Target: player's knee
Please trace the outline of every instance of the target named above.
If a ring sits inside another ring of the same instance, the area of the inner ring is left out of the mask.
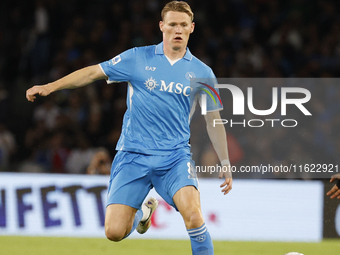
[[[105,233],[107,238],[111,241],[118,242],[122,240],[125,236],[126,231],[118,228],[114,228],[107,226],[105,228]]]
[[[191,229],[201,227],[204,222],[203,217],[200,211],[201,210],[196,210],[189,213],[188,213],[184,219],[187,229]]]

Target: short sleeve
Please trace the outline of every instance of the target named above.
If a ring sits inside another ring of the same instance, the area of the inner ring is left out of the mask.
[[[132,75],[134,72],[136,60],[136,48],[134,48],[126,51],[122,53],[107,61],[103,62],[99,64],[102,70],[107,77],[107,83],[119,82],[128,81],[130,80]]]

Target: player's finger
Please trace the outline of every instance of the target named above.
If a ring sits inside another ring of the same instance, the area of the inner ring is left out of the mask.
[[[232,180],[231,178],[227,178],[224,183],[222,183],[220,187],[224,187],[226,188],[222,189],[222,191],[224,194],[225,195],[229,193],[232,188]]]
[[[36,97],[34,95],[27,93],[26,96],[27,100],[33,102],[34,101]]]
[[[220,186],[221,188],[225,186],[229,183],[229,179],[226,179]]]
[[[340,196],[340,192],[338,193],[339,192],[335,193],[331,196],[329,197],[332,199],[336,198],[339,194]]]
[[[333,182],[335,179],[336,178],[331,177],[330,182]]]
[[[228,186],[221,191],[225,194],[223,195],[225,195],[229,193],[230,192],[232,188],[232,184],[230,184],[232,183],[228,184]]]
[[[338,190],[337,186],[334,185],[331,190],[329,190],[326,194],[326,195],[330,195],[337,191]]]
[[[27,90],[26,93],[26,97],[28,101],[31,101],[31,98],[29,94],[29,90]]]
[[[337,190],[330,198],[332,199],[338,197],[336,196],[340,196],[340,190]]]
[[[229,185],[224,189],[222,191],[224,195],[228,194],[231,190],[233,188]]]
[[[219,178],[220,180],[223,176],[223,171],[220,171],[219,174]]]
[[[34,88],[31,88],[26,91],[26,96],[27,100],[31,101],[35,99],[35,98],[34,94],[35,96]]]

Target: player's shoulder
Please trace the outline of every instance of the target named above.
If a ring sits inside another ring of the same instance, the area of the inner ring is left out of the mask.
[[[150,45],[146,46],[141,46],[130,48],[131,49],[127,50],[127,54],[134,57],[141,58],[150,58],[155,55],[155,53],[156,45]]]
[[[212,69],[206,64],[195,56],[193,54],[192,57],[192,63],[198,68],[203,71],[204,71],[208,74],[213,73]]]
[[[142,53],[155,53],[156,45],[149,45],[145,46],[140,46],[132,48],[132,50],[133,50],[137,53],[141,54]]]

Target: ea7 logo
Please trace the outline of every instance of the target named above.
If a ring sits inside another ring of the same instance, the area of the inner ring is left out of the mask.
[[[155,71],[156,69],[156,67],[153,67],[147,66],[146,65],[145,70],[150,71]]]
[[[303,88],[291,87],[281,87],[281,115],[286,115],[286,107],[288,104],[292,104],[296,106],[304,115],[312,115],[305,107],[303,104],[307,103],[311,98],[311,94],[309,90]],[[245,115],[245,98],[243,93],[241,89],[234,85],[226,84],[216,84],[214,88],[223,89],[227,89],[231,92],[233,99],[233,115]],[[270,109],[264,110],[259,110],[254,108],[253,101],[253,88],[248,86],[247,93],[247,102],[248,108],[250,112],[256,115],[262,116],[269,115],[275,112],[277,108],[278,104],[278,88],[273,86],[272,93],[272,105]],[[207,107],[207,95],[203,93],[201,107],[202,115],[206,115]],[[297,93],[305,95],[303,98],[286,98],[289,93]]]

